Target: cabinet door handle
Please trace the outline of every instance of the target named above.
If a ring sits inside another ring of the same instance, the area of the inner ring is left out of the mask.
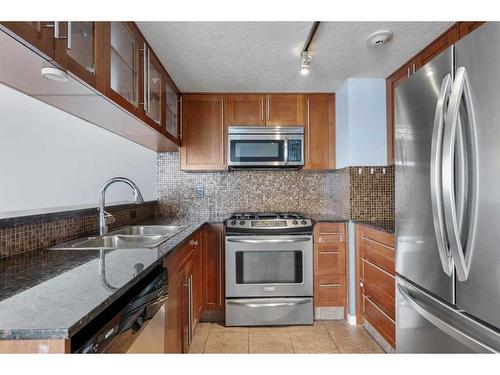
[[[261,121],[264,121],[264,97],[261,97]]]
[[[143,109],[147,114],[147,83],[148,85],[147,78],[147,70],[146,66],[147,62],[147,55],[146,57],[147,51],[147,47],[145,43],[143,45],[143,104]]]
[[[267,121],[271,120],[270,119],[270,98],[268,95],[267,100]]]
[[[67,23],[67,49],[70,50],[72,49],[72,23],[73,22],[69,21]]]
[[[60,34],[59,23],[58,21],[54,21],[54,39],[58,39],[60,38]]]
[[[416,71],[416,64],[413,64],[412,67],[412,73],[413,75]]]
[[[322,285],[320,282],[319,287],[339,287],[342,285],[338,283],[323,284]]]
[[[410,77],[411,75],[411,71],[409,66],[407,69],[407,76]]]
[[[190,240],[189,243],[191,246],[198,246],[198,242],[199,244],[198,240]]]

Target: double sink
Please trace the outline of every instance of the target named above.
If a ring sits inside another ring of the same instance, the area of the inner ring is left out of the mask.
[[[75,240],[50,247],[53,250],[108,250],[119,249],[142,248],[154,248],[171,238],[185,229],[188,225],[150,225],[148,226],[127,226],[105,235]]]

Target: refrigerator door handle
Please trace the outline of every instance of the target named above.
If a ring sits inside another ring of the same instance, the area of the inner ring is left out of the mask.
[[[473,248],[476,222],[477,192],[477,164],[476,123],[472,103],[471,90],[469,85],[465,68],[461,67],[457,69],[455,79],[450,96],[449,105],[446,117],[443,145],[442,176],[444,211],[447,232],[450,248],[458,279],[463,282],[467,280]],[[461,157],[457,165],[461,170],[461,177],[468,173],[468,184],[467,188],[460,187],[456,192],[462,196],[457,197],[460,206],[458,210],[458,215],[463,216],[464,204],[466,197],[469,201],[469,211],[467,215],[468,226],[465,246],[462,246],[460,231],[463,218],[458,218],[455,193],[455,147],[457,135],[462,137],[461,143],[465,139],[469,146],[467,156],[471,168],[466,168]],[[461,129],[456,130],[460,124],[459,110],[462,102],[462,97],[465,106],[467,134],[462,134]]]
[[[451,255],[449,252],[448,242],[445,236],[445,223],[443,213],[443,201],[441,179],[441,168],[442,148],[443,134],[445,119],[445,106],[447,105],[451,90],[451,75],[449,72],[443,79],[441,84],[439,97],[437,101],[433,125],[431,149],[430,178],[430,185],[434,229],[436,236],[438,251],[443,271],[450,277],[453,269]]]
[[[479,341],[465,333],[460,331],[436,315],[432,313],[432,306],[425,302],[425,298],[420,299],[418,296],[420,293],[412,289],[412,295],[406,287],[398,283],[397,287],[400,294],[403,298],[415,311],[432,324],[464,345],[477,352],[484,353],[497,353],[497,351],[489,346]]]

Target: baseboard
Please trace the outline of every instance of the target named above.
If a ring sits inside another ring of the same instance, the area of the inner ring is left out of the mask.
[[[365,320],[363,324],[363,325],[365,329],[382,348],[386,353],[395,353],[396,351],[382,335],[367,321]]]
[[[317,320],[343,320],[344,318],[344,308],[345,307],[342,306],[338,307],[315,307],[314,310],[314,319]]]
[[[352,316],[348,314],[348,320],[347,320],[349,325],[356,325],[357,323],[355,314],[354,316]]]

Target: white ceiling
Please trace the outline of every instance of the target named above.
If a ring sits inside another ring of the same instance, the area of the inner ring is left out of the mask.
[[[309,50],[312,59],[310,75],[305,76],[299,75],[300,53],[313,22],[138,22],[139,27],[179,88],[183,92],[334,92],[346,78],[356,77],[385,78],[435,38],[451,26],[453,22],[321,22]],[[390,44],[375,48],[367,46],[367,36],[378,29],[390,29],[394,35]]]

